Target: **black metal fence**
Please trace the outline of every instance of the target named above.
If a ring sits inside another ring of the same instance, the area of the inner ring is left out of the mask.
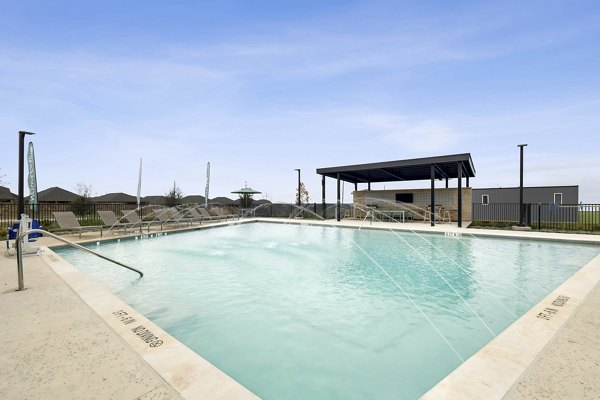
[[[523,205],[524,220],[525,224],[539,230],[600,232],[600,204],[567,204],[527,203]],[[483,226],[502,226],[515,225],[519,223],[519,203],[492,203],[486,204],[474,203],[472,211],[473,224]]]
[[[325,216],[325,219],[335,219],[336,203],[329,203],[325,204],[325,212],[323,212],[323,203],[314,203],[302,204],[300,207],[294,204],[278,203],[272,204],[264,204],[254,209],[252,216],[259,217],[265,217],[288,218],[300,217],[308,219],[320,219]],[[348,204],[341,204],[341,214],[343,217],[345,209],[352,209],[352,205]]]
[[[137,208],[135,204],[112,203],[89,203],[85,204],[77,203],[43,203],[33,207],[26,204],[24,212],[31,218],[40,221],[40,225],[48,227],[54,224],[54,219],[53,212],[71,211],[75,214],[80,224],[85,225],[100,224],[100,218],[96,211],[112,210],[118,216],[122,215],[121,210]],[[18,219],[18,204],[14,203],[0,203],[0,228],[5,228],[13,224],[14,221]],[[145,210],[142,207],[142,218]],[[151,212],[148,209],[146,213]]]
[[[600,232],[600,204],[538,204],[524,204],[524,210],[525,223],[535,229],[548,230]],[[42,226],[49,228],[54,225],[53,211],[71,211],[75,214],[82,225],[101,224],[97,211],[111,210],[120,217],[122,210],[135,208],[135,204],[111,203],[91,203],[87,204],[71,203],[57,203],[53,204],[41,204],[31,210],[27,204],[24,212],[31,217],[40,221]],[[326,219],[335,219],[336,205],[331,203],[326,204],[324,212],[322,203],[309,203],[298,207],[292,204],[265,204],[254,209],[252,216],[261,217],[276,217],[280,218],[301,217],[309,219],[320,219],[323,214]],[[507,226],[519,224],[519,203],[494,203],[486,204],[474,203],[472,208],[473,224],[477,226]],[[0,230],[10,226],[17,218],[18,205],[14,203],[0,203]],[[142,208],[139,212],[141,217],[150,216],[152,212],[150,208]],[[351,210],[352,204],[342,204],[340,216],[344,217],[346,209]]]

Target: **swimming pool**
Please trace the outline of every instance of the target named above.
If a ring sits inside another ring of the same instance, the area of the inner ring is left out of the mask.
[[[110,290],[188,346],[264,399],[417,398],[552,290],[600,252],[598,247],[565,243],[435,235],[280,224],[252,223],[147,239],[104,243],[98,248],[101,252],[142,269],[146,276],[139,281],[129,272],[84,254],[66,249],[56,250],[62,257],[104,284]]]

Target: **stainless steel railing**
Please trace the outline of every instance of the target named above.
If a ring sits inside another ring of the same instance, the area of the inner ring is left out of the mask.
[[[40,233],[51,237],[75,248],[94,255],[113,263],[138,273],[142,279],[143,273],[137,269],[124,264],[80,245],[57,235],[41,229],[31,229],[18,235],[16,240],[17,244],[17,256],[18,278],[18,290],[24,290],[23,268],[22,245],[23,238],[27,235],[33,233]]]

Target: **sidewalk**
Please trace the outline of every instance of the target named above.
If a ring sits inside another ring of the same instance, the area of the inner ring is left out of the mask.
[[[78,295],[37,256],[26,256],[24,272],[26,290],[17,292],[17,264],[15,258],[6,258],[3,253],[0,257],[0,324],[2,328],[3,345],[0,354],[0,399],[18,399],[182,399],[173,389],[107,326],[105,322],[84,303]]]
[[[539,358],[529,368],[505,398],[507,400],[530,400],[596,399],[600,399],[600,286],[596,286],[586,300],[566,324],[556,338],[546,348]]]

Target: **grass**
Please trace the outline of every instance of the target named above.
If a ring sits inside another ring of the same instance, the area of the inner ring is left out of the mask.
[[[539,227],[535,217],[531,224],[532,229],[548,232],[560,232],[583,233],[587,233],[600,234],[600,211],[579,211],[578,219],[577,223],[558,222],[546,223],[542,222]],[[476,228],[499,229],[511,229],[513,225],[517,225],[517,221],[474,221],[469,227]]]
[[[580,211],[579,214],[579,221],[584,224],[586,224],[597,227],[597,229],[600,229],[600,211]]]

